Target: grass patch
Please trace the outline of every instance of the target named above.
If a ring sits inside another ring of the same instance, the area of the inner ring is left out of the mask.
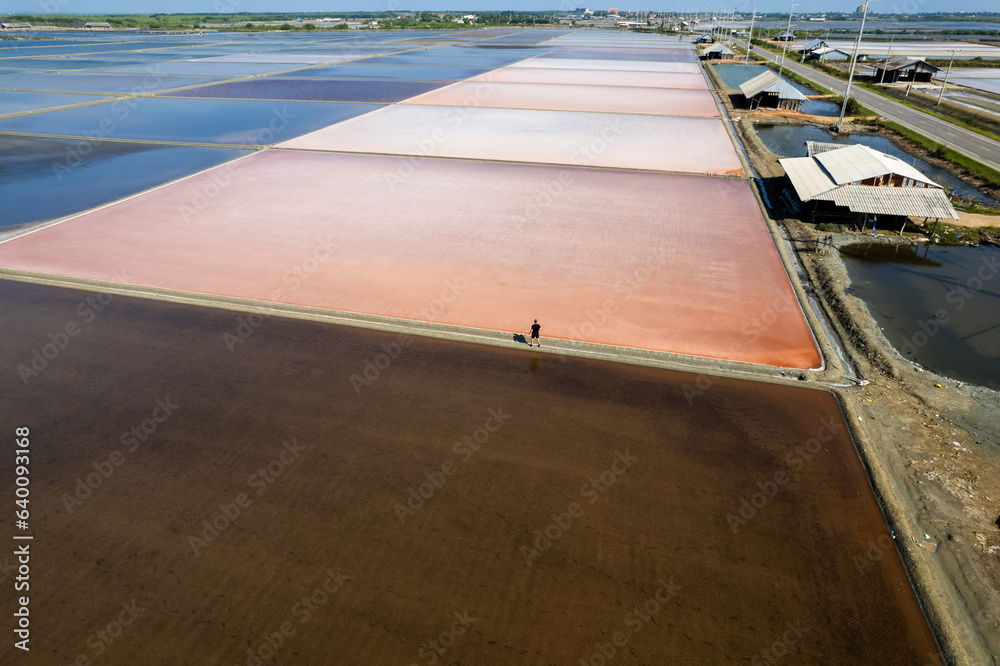
[[[891,121],[884,121],[880,123],[885,127],[894,131],[926,149],[936,156],[951,162],[961,167],[971,174],[987,182],[991,187],[1000,188],[1000,172],[978,162],[954,150],[936,142],[918,133]]]
[[[995,216],[1000,216],[1000,209],[991,207],[987,207],[981,206],[975,203],[972,203],[963,209],[966,213]]]
[[[1000,234],[1000,227],[989,227],[973,228],[961,226],[941,220],[938,225],[933,241],[938,244],[955,246],[979,243],[991,236],[995,238]],[[926,227],[920,229],[928,234],[933,227],[933,223],[929,223]]]

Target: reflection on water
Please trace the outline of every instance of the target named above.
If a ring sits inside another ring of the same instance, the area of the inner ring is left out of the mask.
[[[840,248],[852,282],[852,293],[864,300],[888,339],[905,357],[941,374],[960,380],[1000,389],[1000,249],[989,247],[896,246],[881,244],[857,244]]]
[[[755,129],[766,148],[776,155],[784,157],[802,157],[807,155],[805,141],[840,143],[844,145],[861,144],[898,158],[913,166],[929,178],[955,194],[971,198],[985,205],[997,205],[996,201],[945,171],[912,156],[906,153],[884,137],[866,134],[834,134],[815,126],[769,125],[756,125]]]
[[[246,155],[248,151],[234,149],[143,144],[137,143],[38,138],[3,135],[0,150],[0,198],[3,202],[0,227],[43,221],[57,218],[110,202]]]

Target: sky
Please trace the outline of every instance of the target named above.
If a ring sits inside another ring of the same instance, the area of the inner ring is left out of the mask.
[[[182,0],[0,0],[0,13],[71,13],[92,14],[168,12],[174,13],[288,12],[400,11],[407,10],[461,10],[478,11],[504,9],[525,10],[570,9],[583,6],[593,9],[606,9],[613,5],[600,6],[586,5],[584,0],[351,0],[344,2],[311,0]],[[997,0],[956,0],[944,6],[936,0],[877,0],[871,4],[870,11],[884,13],[915,13],[941,10],[974,12],[1000,11]],[[629,0],[615,0],[626,4],[614,5],[621,9],[688,12],[705,11],[706,0],[664,0],[628,5]],[[735,7],[737,11],[752,12],[755,3],[759,12],[788,12],[788,0],[709,0],[708,7],[721,14],[723,7]],[[796,13],[812,13],[853,11],[861,0],[804,0],[795,4]]]

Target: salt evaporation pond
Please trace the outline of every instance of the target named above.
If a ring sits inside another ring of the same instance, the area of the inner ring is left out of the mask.
[[[114,663],[181,663],[194,651],[200,663],[255,663],[266,633],[294,621],[287,662],[330,663],[330,636],[337,636],[336,662],[348,664],[419,664],[420,647],[466,613],[476,621],[448,647],[448,664],[592,663],[613,632],[628,632],[630,657],[620,663],[664,664],[755,663],[778,643],[791,664],[918,664],[938,653],[834,396],[820,390],[683,373],[530,351],[513,343],[506,349],[266,316],[245,340],[227,349],[242,314],[118,296],[89,324],[78,314],[89,293],[0,280],[0,365],[13,369],[71,321],[83,331],[27,385],[13,371],[0,374],[0,410],[46,427],[32,442],[39,507],[58,507],[98,462],[120,448],[125,462],[75,510],[39,510],[48,546],[31,555],[37,569],[61,574],[39,577],[31,611],[58,628],[45,642],[50,663],[71,664],[90,632],[120,614],[123,597],[145,609],[114,647]],[[123,430],[164,403],[177,406],[134,453],[119,445]],[[338,572],[344,577],[303,625],[291,609]],[[396,356],[367,387],[350,381],[386,349]],[[242,496],[239,517],[212,535],[205,527]],[[14,467],[0,465],[0,484],[13,488]],[[779,644],[797,626],[799,639]],[[13,662],[9,642],[0,655]]]
[[[161,399],[180,406],[81,509],[41,512],[48,543],[36,565],[61,576],[39,578],[37,613],[55,628],[46,649],[54,662],[75,662],[85,636],[118,614],[123,597],[148,610],[114,646],[116,663],[142,663],[152,651],[166,661],[247,662],[302,597],[342,570],[346,582],[282,654],[288,659],[329,661],[329,635],[341,636],[337,658],[350,663],[407,663],[460,612],[476,617],[474,628],[450,646],[447,660],[465,663],[596,663],[613,627],[630,628],[631,608],[657,609],[628,647],[637,663],[758,662],[796,624],[805,633],[789,648],[789,663],[914,663],[937,656],[933,638],[891,542],[871,566],[857,567],[871,543],[890,538],[835,398],[826,392],[530,352],[509,337],[538,315],[547,348],[559,338],[798,368],[816,368],[823,362],[746,179],[703,176],[707,172],[741,174],[731,140],[720,120],[598,112],[612,95],[631,105],[673,94],[681,105],[705,95],[657,88],[706,86],[689,44],[661,36],[577,33],[490,31],[364,34],[371,42],[412,40],[582,47],[514,64],[530,76],[617,87],[575,96],[589,112],[394,105],[353,119],[350,132],[328,126],[283,148],[264,151],[0,244],[0,266],[61,281],[117,281],[123,289],[162,290],[206,304],[239,297],[265,304],[333,310],[506,332],[509,348],[465,344],[119,296],[93,320],[80,319],[87,292],[0,280],[2,367],[28,363],[72,321],[80,333],[38,373],[0,375],[0,412],[51,426],[36,440],[40,506],[65,508],[64,498]],[[142,100],[115,124],[114,137],[221,142],[269,126],[276,142],[340,121],[354,104],[247,102],[156,97]],[[128,38],[176,58],[228,57],[266,49],[281,67],[352,47],[352,36],[297,34]],[[446,64],[359,64],[311,68],[292,84],[264,76],[256,90],[318,94],[351,79],[455,80],[492,70],[459,53]],[[248,473],[279,462],[284,472],[203,547],[191,543],[248,485]],[[23,131],[90,133],[115,105],[55,112],[14,120]],[[30,72],[8,80],[119,93],[135,76],[91,73],[64,77]],[[126,156],[85,160],[75,168],[102,197],[122,167],[147,175],[155,170]],[[416,514],[401,516],[395,508],[446,462],[460,465]],[[532,79],[505,88],[512,106],[555,92]],[[580,483],[610,474],[615,485],[579,513]],[[48,183],[27,195],[88,203],[87,193]],[[176,74],[157,91],[214,81]],[[483,446],[460,460],[452,446],[466,436]],[[77,142],[52,142],[48,164]],[[179,171],[190,174],[195,160],[178,152]],[[0,466],[0,485],[12,486],[11,467]],[[622,83],[641,80],[650,88],[636,93]]]
[[[219,99],[191,99],[146,97],[32,115],[0,119],[0,130],[68,136],[111,136],[116,139],[249,145],[262,145],[301,135],[374,110],[381,107],[372,104],[250,101]]]
[[[110,202],[246,155],[248,151],[233,149],[42,138],[0,135],[3,146],[0,162],[0,198],[4,202],[0,226],[10,226],[59,218]]]

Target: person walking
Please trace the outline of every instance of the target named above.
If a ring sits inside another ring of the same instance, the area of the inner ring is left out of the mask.
[[[540,326],[535,318],[533,325],[531,327],[531,338],[529,344],[531,347],[533,342],[538,342],[538,346],[540,347],[539,334],[540,330]]]

